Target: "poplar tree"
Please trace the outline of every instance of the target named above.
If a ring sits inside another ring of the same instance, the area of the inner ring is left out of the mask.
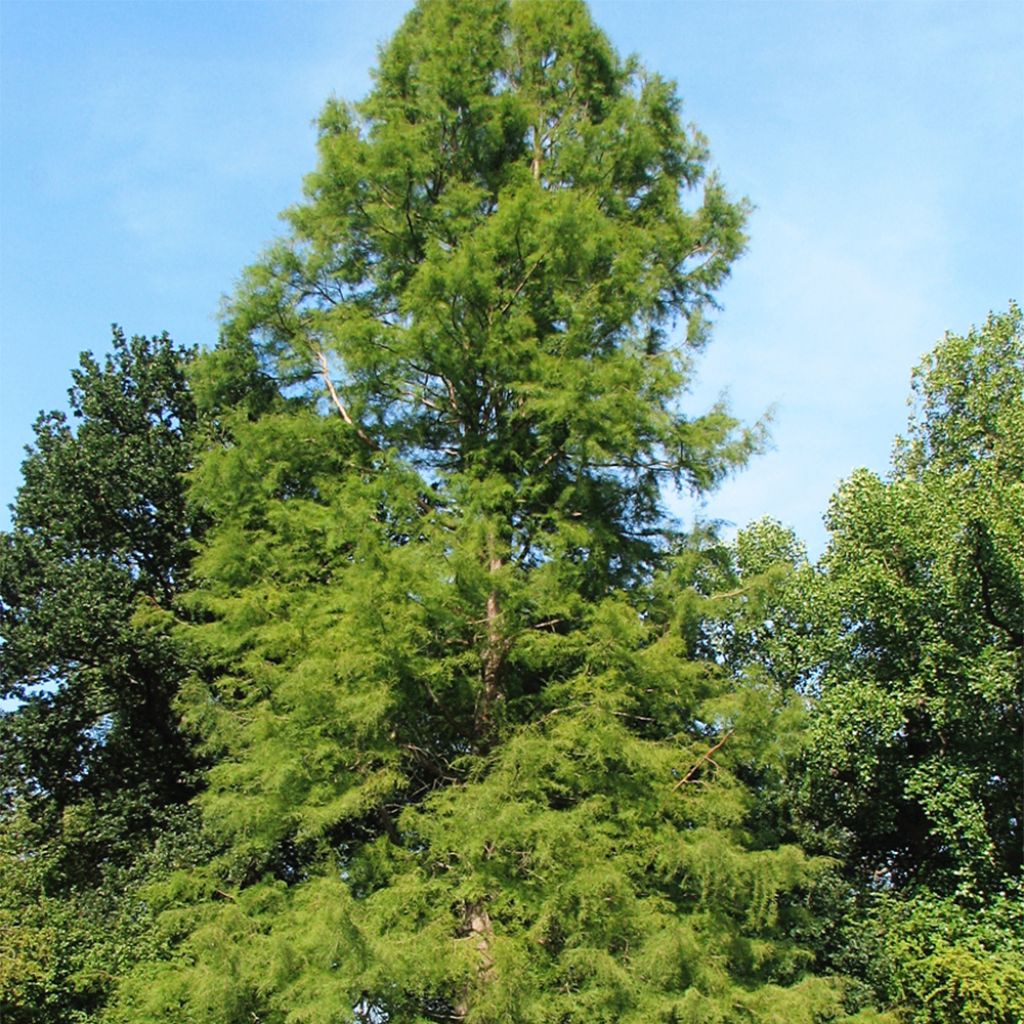
[[[215,760],[201,804],[218,857],[149,889],[163,951],[124,984],[115,1018],[137,1022],[488,1022],[813,1021],[842,1018],[841,985],[815,976],[800,939],[805,893],[824,866],[753,823],[755,798],[742,777],[774,758],[772,704],[756,686],[737,690],[698,648],[716,599],[699,587],[701,555],[678,534],[661,503],[666,485],[705,494],[760,446],[761,428],[742,429],[721,405],[694,417],[682,405],[694,354],[707,340],[704,315],[744,246],[745,210],[709,171],[705,139],[683,124],[673,85],[614,52],[581,3],[424,0],[382,51],[373,89],[361,104],[328,103],[319,121],[319,161],[284,238],[247,272],[229,310],[224,350],[208,361],[196,395],[212,394],[233,353],[251,351],[291,404],[261,417],[222,409],[218,436],[194,476],[193,495],[213,524],[195,564],[189,635],[213,674],[187,685],[181,709]]]

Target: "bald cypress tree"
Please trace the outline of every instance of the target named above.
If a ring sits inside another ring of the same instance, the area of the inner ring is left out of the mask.
[[[223,415],[223,435],[196,472],[193,495],[214,523],[195,565],[191,636],[215,674],[187,688],[183,709],[217,761],[201,804],[221,856],[150,891],[167,954],[140,969],[122,989],[122,1019],[221,1022],[612,1022],[840,1019],[840,986],[814,976],[798,941],[803,893],[823,866],[754,825],[743,771],[772,757],[773,704],[763,692],[730,692],[714,662],[697,657],[710,599],[697,585],[699,558],[676,533],[661,501],[666,485],[705,493],[759,447],[760,428],[744,429],[720,406],[693,417],[682,407],[693,353],[706,341],[704,314],[743,248],[745,211],[709,172],[705,140],[682,124],[673,85],[616,55],[581,3],[424,0],[383,50],[371,94],[355,106],[331,101],[320,118],[320,159],[284,238],[244,275],[225,328],[233,352],[250,348],[292,399],[289,409],[260,417]]]

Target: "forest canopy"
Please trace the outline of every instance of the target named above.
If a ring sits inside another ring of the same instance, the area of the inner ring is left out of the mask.
[[[963,337],[947,335],[912,374],[912,418],[885,477],[861,469],[840,485],[828,510],[829,546],[815,565],[783,524],[762,519],[728,540],[714,523],[679,524],[666,510],[672,488],[703,497],[765,447],[766,424],[741,424],[723,403],[692,410],[686,393],[720,288],[745,248],[747,209],[710,170],[707,141],[683,120],[674,84],[615,52],[582,3],[422,0],[381,52],[371,91],[360,103],[328,102],[318,122],[319,159],[281,237],[246,271],[226,306],[219,345],[207,353],[117,332],[104,364],[85,354],[70,393],[71,414],[41,417],[0,555],[3,829],[0,852],[0,1015],[7,1024],[232,1024],[712,1022],[1018,1024],[1024,1011],[1021,775],[1024,657],[1024,335],[1015,303]]]

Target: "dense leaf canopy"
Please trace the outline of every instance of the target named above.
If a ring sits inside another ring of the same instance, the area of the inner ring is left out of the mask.
[[[166,338],[126,338],[115,329],[112,354],[102,366],[86,353],[69,394],[74,425],[60,412],[41,417],[23,469],[24,481],[13,509],[13,527],[0,548],[0,627],[3,645],[0,694],[18,701],[16,712],[1,719],[4,757],[0,763],[5,794],[30,800],[43,813],[53,813],[84,799],[107,800],[124,793],[141,806],[172,802],[188,792],[188,755],[179,738],[170,704],[180,672],[167,638],[135,617],[140,608],[168,609],[187,572],[194,524],[185,499],[182,475],[189,467],[196,412],[184,375],[183,354]]]
[[[970,884],[994,885],[1007,875],[1020,875],[1023,840],[1020,800],[1024,658],[1024,348],[1020,310],[1015,307],[965,337],[948,336],[914,373],[915,408],[908,437],[897,444],[892,477],[884,481],[862,470],[839,490],[828,516],[833,539],[824,558],[815,611],[820,701],[810,783],[817,811],[851,832],[862,871],[899,882],[927,879],[929,886],[948,891]]]
[[[191,815],[180,806],[196,792],[199,765],[172,705],[187,662],[167,630],[174,598],[184,585],[199,524],[186,501],[183,474],[188,468],[198,419],[184,370],[192,355],[164,338],[127,338],[115,328],[112,354],[101,364],[85,353],[69,393],[72,420],[59,412],[40,417],[25,463],[11,530],[0,538],[0,691],[7,702],[0,719],[0,775],[3,839],[0,852],[0,1017],[9,1022],[79,1021],[104,1004],[118,974],[146,946],[135,892],[156,835],[166,844]]]

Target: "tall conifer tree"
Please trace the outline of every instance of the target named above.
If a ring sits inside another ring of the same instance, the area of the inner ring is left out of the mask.
[[[211,865],[152,888],[167,955],[138,972],[122,991],[122,1019],[218,1022],[487,1022],[814,1021],[841,1018],[839,986],[813,976],[798,942],[800,895],[821,866],[749,827],[752,798],[737,771],[770,755],[757,693],[731,698],[714,664],[693,657],[706,601],[692,585],[692,562],[660,504],[666,483],[706,492],[759,445],[759,430],[744,430],[720,407],[692,418],[681,407],[693,353],[705,342],[704,313],[743,247],[745,211],[708,172],[704,139],[683,125],[672,85],[615,55],[581,3],[424,0],[382,52],[372,93],[356,106],[331,101],[320,119],[320,159],[284,240],[246,273],[226,326],[233,352],[249,345],[296,402],[290,410],[260,417],[222,415],[223,435],[197,472],[193,492],[215,523],[198,561],[192,634],[218,678],[191,685],[183,708],[217,758],[202,807],[223,852]]]

